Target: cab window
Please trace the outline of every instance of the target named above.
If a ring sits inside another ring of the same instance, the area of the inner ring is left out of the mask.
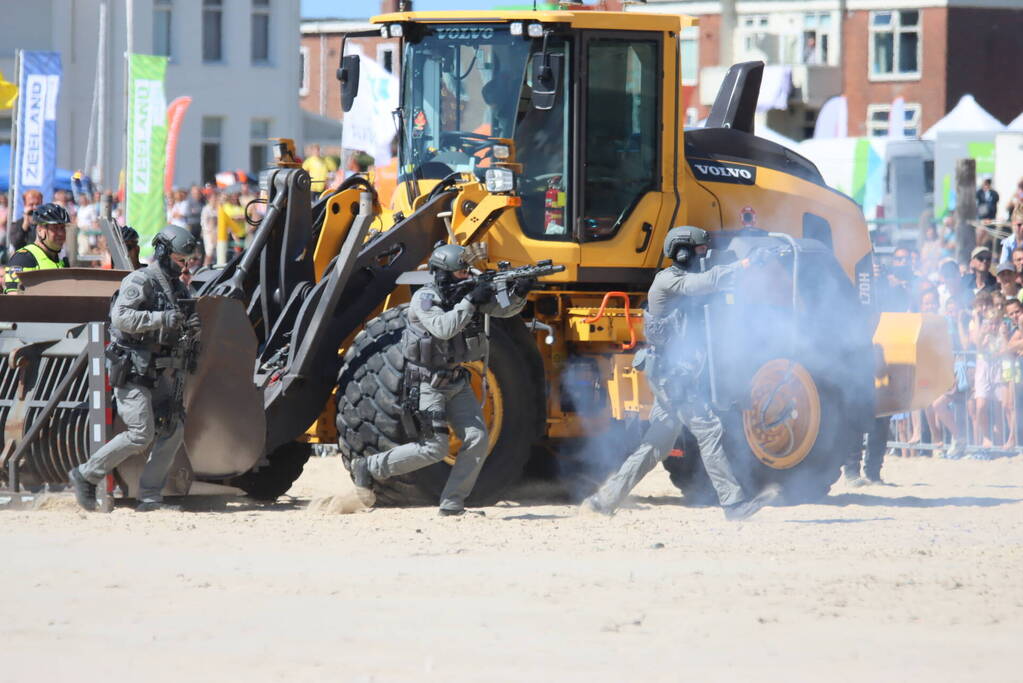
[[[584,58],[587,62],[587,80],[584,93],[583,134],[582,207],[579,225],[580,240],[608,239],[614,235],[642,196],[658,186],[659,111],[658,88],[660,42],[657,38],[627,39],[593,36],[586,41]]]

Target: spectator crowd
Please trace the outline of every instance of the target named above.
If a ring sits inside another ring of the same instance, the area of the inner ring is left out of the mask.
[[[892,416],[889,436],[904,454],[918,449],[922,453],[934,452],[950,457],[962,457],[969,452],[979,456],[1020,447],[1023,402],[1023,186],[1004,206],[1011,230],[1007,234],[994,228],[1000,207],[998,195],[992,190],[990,180],[985,180],[977,192],[979,217],[975,244],[965,264],[955,259],[957,247],[954,218],[947,217],[940,228],[926,227],[919,248],[896,246],[888,261],[876,258],[877,292],[881,310],[940,314],[944,317],[955,353],[955,386],[926,409]]]

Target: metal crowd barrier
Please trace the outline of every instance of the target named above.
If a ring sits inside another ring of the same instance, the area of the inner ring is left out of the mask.
[[[955,361],[966,370],[968,382],[966,389],[952,391],[950,406],[957,429],[964,437],[958,449],[952,450],[952,435],[946,427],[939,425],[941,439],[924,439],[930,431],[930,425],[924,410],[893,415],[889,424],[888,454],[935,456],[950,458],[990,459],[1023,454],[1023,358],[1001,358],[992,361],[998,368],[998,376],[1006,380],[995,383],[986,407],[988,429],[986,434],[977,434],[976,399],[975,395],[976,381],[975,370],[978,353],[974,351],[960,351],[955,354]],[[911,442],[906,439],[914,430],[914,420],[920,420],[921,442]],[[985,435],[990,439],[992,445],[983,445]],[[1010,408],[1006,410],[1001,398],[1006,398]],[[1015,421],[1015,430],[1010,429]]]

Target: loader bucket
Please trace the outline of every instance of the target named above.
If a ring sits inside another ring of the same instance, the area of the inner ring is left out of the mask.
[[[197,302],[197,308],[202,324],[199,355],[196,368],[185,384],[184,404],[186,409],[185,446],[194,472],[200,477],[224,477],[244,472],[252,468],[263,455],[266,430],[262,393],[253,383],[252,377],[257,351],[257,339],[242,302],[224,297],[201,297]]]

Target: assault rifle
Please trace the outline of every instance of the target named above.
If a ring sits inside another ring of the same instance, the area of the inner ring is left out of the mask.
[[[467,294],[481,281],[489,281],[494,288],[496,302],[503,307],[509,306],[511,302],[509,292],[511,285],[520,280],[537,279],[561,272],[567,268],[563,265],[556,265],[549,259],[539,261],[534,265],[526,265],[511,269],[509,261],[498,262],[498,270],[489,269],[473,275],[466,279],[458,282],[454,300],[459,299]]]
[[[183,394],[187,376],[195,370],[199,353],[199,330],[190,328],[186,323],[177,332],[177,337],[170,345],[172,350],[168,358],[157,361],[157,367],[170,367],[176,370],[170,404],[158,412],[157,427],[164,433],[173,422],[172,418],[176,416],[184,418]],[[196,299],[177,299],[178,309],[187,320],[196,313]]]

